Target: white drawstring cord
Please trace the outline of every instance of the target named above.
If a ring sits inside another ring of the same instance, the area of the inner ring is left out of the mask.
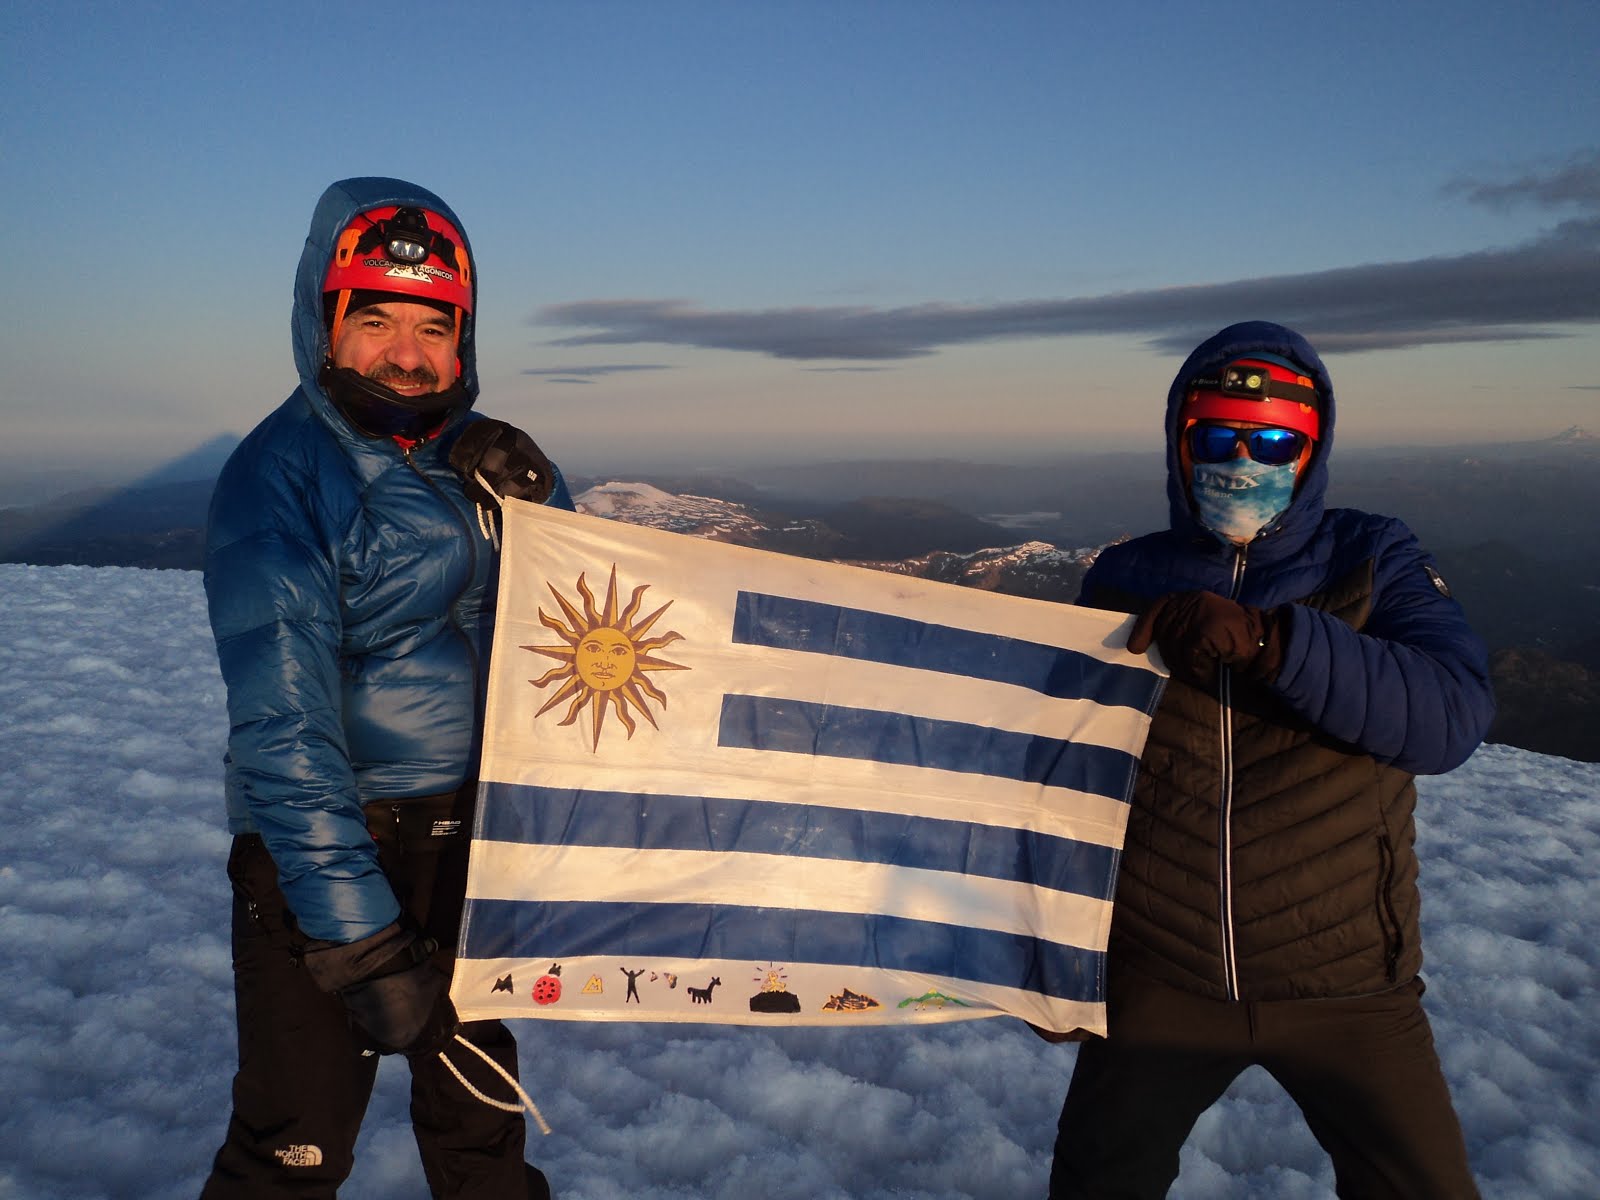
[[[493,513],[480,502],[476,506],[477,517],[480,531],[486,539],[492,542],[497,553],[501,548],[501,544]],[[503,508],[503,500],[479,469],[473,468],[473,478],[492,499],[497,507]],[[537,484],[539,477],[536,471],[528,470],[524,473],[530,481]]]
[[[500,545],[497,526],[494,521],[493,514],[482,505],[478,503],[476,510],[479,528],[485,539],[492,542],[496,551],[500,551]]]
[[[524,1108],[532,1116],[543,1135],[549,1135],[552,1130],[528,1094],[514,1077],[480,1048],[457,1033],[454,1040],[466,1046],[492,1067],[517,1093],[521,1101],[520,1105],[495,1100],[476,1089],[448,1057],[444,1050],[439,1051],[439,1056],[452,1073],[475,1098],[488,1105],[503,1111],[520,1113]]]
[[[485,539],[491,541],[496,551],[501,550],[498,532],[492,513],[480,502],[476,507],[479,527]],[[495,502],[496,506],[503,507],[503,502],[480,470],[474,469],[473,478]]]

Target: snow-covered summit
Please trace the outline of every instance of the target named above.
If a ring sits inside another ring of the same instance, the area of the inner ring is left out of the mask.
[[[1062,549],[1043,541],[1032,540],[1013,546],[988,548],[966,553],[939,551],[898,561],[856,563],[870,568],[1039,599],[1070,602],[1076,595],[1084,573],[1099,554],[1099,548]]]
[[[590,487],[575,498],[578,510],[600,517],[718,540],[747,544],[767,526],[744,505],[709,497],[670,493],[647,483],[613,481]]]

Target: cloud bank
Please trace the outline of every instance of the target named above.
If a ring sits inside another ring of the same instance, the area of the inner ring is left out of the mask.
[[[980,306],[935,302],[900,307],[836,306],[715,311],[685,299],[598,299],[548,306],[538,311],[533,323],[583,330],[554,340],[560,346],[663,344],[754,353],[787,360],[898,361],[929,355],[947,347],[1006,339],[1118,334],[1141,336],[1162,352],[1184,353],[1216,329],[1220,313],[1243,319],[1268,314],[1308,335],[1323,352],[1347,353],[1453,343],[1563,337],[1562,325],[1600,323],[1600,152],[1584,152],[1561,166],[1506,181],[1455,180],[1445,190],[1480,205],[1503,208],[1518,204],[1578,208],[1580,214],[1519,245],[1458,255],[1069,299],[1038,299]]]

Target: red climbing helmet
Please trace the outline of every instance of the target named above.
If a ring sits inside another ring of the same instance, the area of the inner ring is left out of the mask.
[[[462,313],[471,314],[473,299],[471,264],[460,232],[445,218],[435,212],[418,207],[390,205],[359,213],[337,238],[323,285],[331,338],[335,341],[354,292],[388,294],[450,312],[460,328]]]

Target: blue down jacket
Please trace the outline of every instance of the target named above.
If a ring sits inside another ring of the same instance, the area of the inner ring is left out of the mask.
[[[318,203],[298,269],[291,325],[300,387],[241,443],[224,467],[212,498],[204,580],[230,714],[226,788],[230,832],[260,832],[278,867],[282,891],[308,937],[346,944],[381,930],[400,914],[363,818],[362,804],[450,792],[475,770],[498,556],[448,459],[453,443],[476,414],[458,413],[438,436],[408,451],[392,439],[366,437],[348,423],[316,383],[329,349],[322,309],[322,285],[336,236],[357,213],[381,205],[413,205],[439,212],[461,230],[461,223],[437,195],[398,180],[365,177],[333,184]],[[460,343],[461,377],[471,403],[478,391],[472,320],[466,320]],[[566,487],[559,479],[550,503],[573,507]]]
[[[1284,607],[1282,671],[1269,686],[1224,673],[1212,692],[1171,680],[1151,728],[1136,787],[1118,889],[1111,962],[1218,999],[1268,999],[1359,994],[1403,982],[1419,968],[1413,774],[1450,771],[1477,747],[1493,714],[1485,649],[1407,526],[1393,518],[1324,506],[1336,410],[1331,382],[1321,360],[1300,336],[1276,324],[1249,322],[1229,327],[1194,350],[1171,385],[1166,414],[1170,528],[1104,549],[1085,579],[1079,603],[1134,612],[1164,593],[1202,588],[1260,608]],[[1289,510],[1242,550],[1216,537],[1192,516],[1179,456],[1179,412],[1190,378],[1252,352],[1286,356],[1308,369],[1323,400],[1323,432]]]

